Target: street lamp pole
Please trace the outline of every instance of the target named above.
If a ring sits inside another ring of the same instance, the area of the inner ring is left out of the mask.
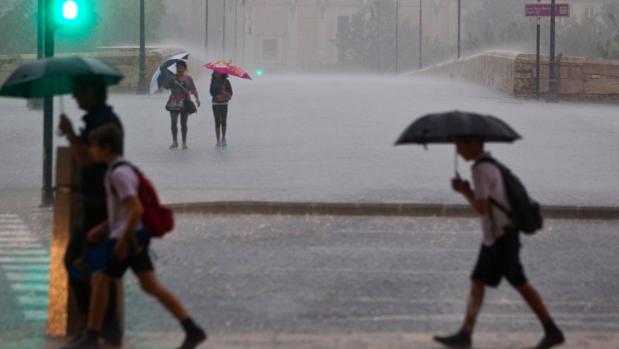
[[[398,73],[399,71],[399,0],[395,0],[395,72]]]
[[[140,0],[140,38],[139,61],[139,79],[137,93],[140,94],[148,94],[148,87],[146,83],[145,74],[146,57],[145,46],[145,0]]]
[[[226,13],[227,9],[226,4],[226,0],[223,0],[223,15],[222,34],[222,56],[225,60],[226,48]]]
[[[205,60],[208,60],[208,24],[209,4],[209,0],[205,0],[205,46]]]
[[[458,0],[458,4],[457,15],[458,16],[457,23],[457,58],[459,59],[461,56],[461,0]]]
[[[418,48],[419,53],[419,57],[418,68],[422,70],[422,51],[423,47],[422,42],[422,29],[423,25],[422,16],[422,0],[419,0],[419,50]]]

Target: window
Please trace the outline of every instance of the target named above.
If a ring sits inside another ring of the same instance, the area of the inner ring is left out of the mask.
[[[337,19],[337,33],[339,34],[344,33],[349,31],[349,16],[338,16]]]
[[[278,39],[262,39],[262,61],[271,62],[279,62],[279,43]]]

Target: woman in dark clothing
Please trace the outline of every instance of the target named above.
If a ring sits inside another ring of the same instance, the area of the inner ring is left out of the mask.
[[[171,118],[171,129],[173,141],[169,148],[174,149],[178,148],[177,135],[178,130],[177,127],[178,120],[180,114],[181,124],[182,145],[183,149],[187,149],[187,122],[189,114],[183,107],[185,100],[191,101],[190,95],[193,94],[195,98],[197,107],[201,106],[198,92],[192,78],[188,75],[186,75],[187,65],[185,61],[179,60],[176,64],[176,68],[177,72],[175,76],[168,75],[168,77],[164,83],[164,87],[171,89],[171,94],[166,109],[169,110]]]
[[[210,93],[212,97],[212,106],[215,122],[215,129],[217,142],[216,147],[227,147],[226,134],[226,129],[227,125],[226,123],[228,107],[228,103],[231,98],[233,93],[230,81],[228,79],[228,75],[217,72],[213,72],[210,88]]]

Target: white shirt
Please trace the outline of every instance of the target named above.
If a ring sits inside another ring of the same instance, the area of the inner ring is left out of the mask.
[[[509,211],[511,208],[506,197],[502,176],[498,167],[489,162],[482,162],[476,165],[473,165],[472,170],[473,186],[474,196],[476,200],[484,200],[492,198]],[[482,243],[487,246],[493,245],[497,238],[501,237],[504,233],[503,229],[510,224],[510,220],[504,212],[491,203],[487,214],[481,217],[483,236]],[[481,155],[478,159],[484,156],[490,156],[489,152]]]
[[[112,171],[112,169],[118,161],[125,161],[120,159],[109,167],[106,173],[104,180],[104,184],[106,192],[108,219],[110,231],[109,239],[121,239],[128,219],[129,208],[122,201],[129,197],[138,196],[138,192],[139,180],[137,175],[133,169],[127,165],[120,165]],[[136,228],[138,231],[142,226],[141,221]]]

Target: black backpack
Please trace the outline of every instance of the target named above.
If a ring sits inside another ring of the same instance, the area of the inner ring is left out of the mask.
[[[543,219],[540,206],[537,202],[530,198],[522,182],[505,166],[492,157],[487,156],[476,161],[475,165],[485,162],[494,164],[501,172],[507,199],[511,207],[511,211],[491,198],[491,203],[497,207],[507,215],[516,229],[530,235],[543,228]]]

